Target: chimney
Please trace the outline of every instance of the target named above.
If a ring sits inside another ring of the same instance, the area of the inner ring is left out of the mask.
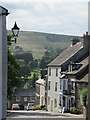
[[[72,46],[78,43],[79,42],[81,41],[77,38],[79,37],[76,38],[75,36],[71,41],[71,46]]]
[[[83,46],[85,50],[88,50],[89,46],[89,36],[87,31],[86,34],[83,35]]]

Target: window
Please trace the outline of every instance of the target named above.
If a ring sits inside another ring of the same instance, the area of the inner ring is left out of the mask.
[[[51,68],[49,68],[49,76],[51,76]]]
[[[63,97],[63,107],[65,107],[65,102],[66,100],[64,96]]]
[[[48,97],[48,105],[50,105],[50,97]]]
[[[54,108],[58,107],[57,106],[57,99],[54,99]]]
[[[35,97],[30,97],[30,102],[35,102]]]
[[[55,91],[57,91],[57,82],[55,82]]]
[[[16,97],[16,101],[19,102],[20,101],[20,97]]]
[[[58,76],[58,68],[56,68],[56,76]]]
[[[63,90],[66,90],[66,82],[67,81],[63,80]]]
[[[27,97],[24,97],[24,101],[27,102]]]
[[[74,100],[75,99],[71,98],[71,107],[75,106],[74,105]]]
[[[48,81],[48,90],[50,90],[50,87],[51,81]]]
[[[60,90],[62,90],[62,80],[60,78]]]
[[[59,105],[61,106],[62,99],[61,95],[60,98]]]
[[[71,90],[73,90],[73,81],[71,81]]]

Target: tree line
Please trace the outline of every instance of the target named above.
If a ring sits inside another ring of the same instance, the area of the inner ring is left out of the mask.
[[[34,58],[32,53],[31,52],[27,52],[23,51],[24,50],[20,47],[19,51],[20,50],[22,51],[16,52],[13,56],[12,52],[13,50],[11,48],[11,41],[10,41],[12,36],[8,36],[7,38],[8,42],[8,98],[10,99],[12,96],[13,90],[16,88],[27,88],[34,87],[35,89],[35,81],[39,78],[45,78],[45,76],[47,73],[47,65],[56,57],[65,49],[57,48],[59,49],[55,49],[51,47],[45,47],[46,50],[42,58],[40,59],[36,59]],[[18,46],[17,48],[19,48]]]

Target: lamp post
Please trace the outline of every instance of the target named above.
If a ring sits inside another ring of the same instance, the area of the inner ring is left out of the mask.
[[[15,40],[15,44],[16,43],[19,31],[19,29],[20,29],[17,25],[15,21],[14,27],[10,30],[12,30],[13,36],[15,38],[14,42]]]

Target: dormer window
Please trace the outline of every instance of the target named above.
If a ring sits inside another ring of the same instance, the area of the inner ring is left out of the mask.
[[[68,65],[68,72],[72,72],[72,61],[70,61]]]
[[[73,72],[71,71],[77,70],[83,65],[79,63],[74,63],[71,61],[70,60],[68,67],[68,72]]]

